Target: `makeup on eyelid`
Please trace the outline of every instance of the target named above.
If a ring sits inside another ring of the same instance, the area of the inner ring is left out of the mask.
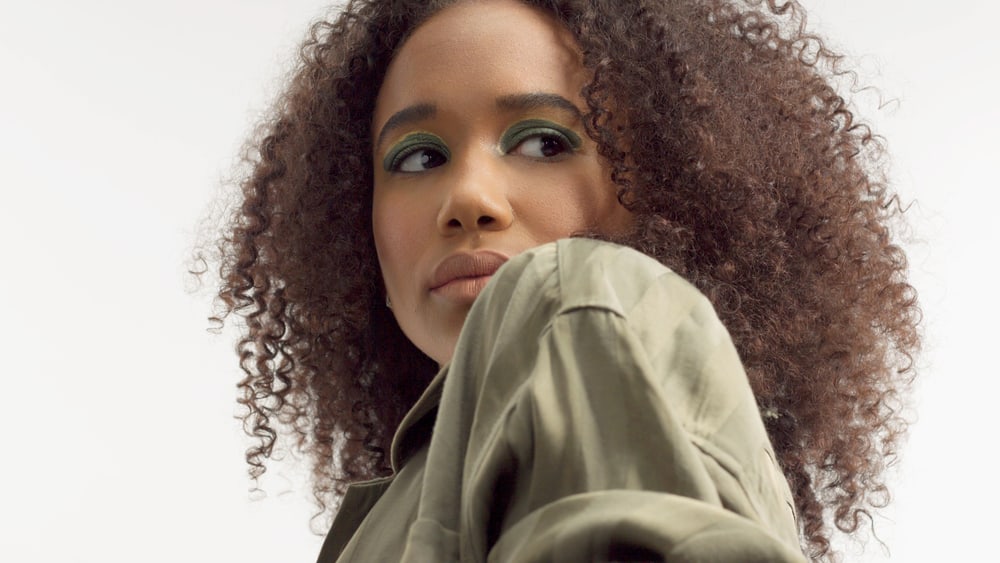
[[[503,153],[507,153],[515,148],[523,141],[533,136],[540,136],[549,135],[558,137],[566,141],[570,148],[576,150],[582,146],[582,138],[570,129],[548,120],[542,119],[529,119],[517,123],[506,131],[500,141],[500,149]]]
[[[397,170],[403,162],[417,151],[427,149],[438,150],[447,161],[452,156],[446,144],[439,136],[426,132],[415,132],[407,135],[388,150],[383,161],[383,169],[388,172]]]

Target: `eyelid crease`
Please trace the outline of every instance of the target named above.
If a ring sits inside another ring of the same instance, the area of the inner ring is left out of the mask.
[[[387,172],[392,172],[397,168],[401,161],[410,155],[415,149],[430,148],[440,151],[449,161],[451,157],[450,151],[444,141],[439,137],[431,133],[421,131],[407,134],[399,141],[392,146],[387,152],[383,160],[383,169]]]
[[[501,138],[500,145],[501,151],[506,154],[527,138],[544,133],[553,133],[564,138],[573,150],[578,150],[582,145],[582,138],[570,128],[548,120],[535,118],[518,122],[505,131]]]

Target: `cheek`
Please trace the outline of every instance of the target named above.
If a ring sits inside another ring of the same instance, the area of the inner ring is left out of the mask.
[[[618,200],[617,194],[618,188],[611,180],[609,170],[596,160],[591,163],[587,175],[578,179],[580,188],[579,192],[585,199],[580,204],[587,222],[587,228],[594,229],[605,234],[621,234],[630,229],[634,221],[632,215]]]
[[[372,224],[374,240],[379,261],[387,288],[391,289],[396,287],[401,282],[400,273],[409,270],[405,258],[415,256],[413,251],[416,244],[413,235],[412,214],[403,213],[398,205],[389,198],[375,196],[373,203]]]
[[[626,210],[617,203],[615,186],[609,181],[603,181],[604,171],[595,164],[569,173],[547,174],[535,178],[523,199],[522,217],[532,217],[533,228],[547,241],[594,229],[602,230],[606,227],[614,227],[618,221],[617,216]]]

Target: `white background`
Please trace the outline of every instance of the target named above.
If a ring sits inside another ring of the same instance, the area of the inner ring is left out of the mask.
[[[313,561],[322,539],[309,532],[310,509],[300,467],[275,467],[264,500],[250,501],[241,453],[247,444],[233,416],[238,371],[230,337],[208,334],[209,292],[193,293],[185,269],[202,217],[229,175],[242,141],[278,89],[308,22],[325,11],[317,2],[276,0],[24,2],[3,0],[0,10],[0,357],[4,357],[0,406],[0,561],[22,562]],[[995,486],[998,371],[996,358],[998,206],[997,162],[1000,158],[996,23],[1000,9],[985,0],[949,4],[927,0],[809,0],[810,22],[860,68],[864,82],[878,86],[881,94],[861,93],[857,103],[888,141],[893,158],[893,187],[912,202],[908,236],[914,281],[922,295],[927,339],[910,440],[894,478],[896,502],[878,521],[879,535],[891,546],[891,557],[873,542],[862,557],[849,545],[848,561],[983,561],[995,541],[1000,494]]]

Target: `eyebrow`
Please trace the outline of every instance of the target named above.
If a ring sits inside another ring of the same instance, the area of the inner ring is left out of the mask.
[[[388,133],[407,124],[417,122],[429,118],[436,114],[437,109],[434,104],[423,103],[408,107],[392,115],[386,122],[380,131],[375,147],[381,146],[381,145]]]
[[[577,106],[565,98],[557,94],[547,93],[528,93],[524,94],[516,94],[503,96],[497,99],[497,107],[502,110],[531,110],[541,108],[553,108],[563,110],[571,114],[576,118],[582,118],[582,113]]]
[[[496,101],[497,109],[511,111],[524,111],[542,108],[553,108],[562,110],[571,114],[574,118],[581,119],[582,113],[578,107],[567,99],[557,94],[549,93],[526,93],[501,96]],[[436,105],[428,103],[420,103],[406,108],[392,115],[386,122],[379,133],[375,146],[381,146],[387,135],[394,130],[408,124],[417,122],[434,116],[437,111]]]

